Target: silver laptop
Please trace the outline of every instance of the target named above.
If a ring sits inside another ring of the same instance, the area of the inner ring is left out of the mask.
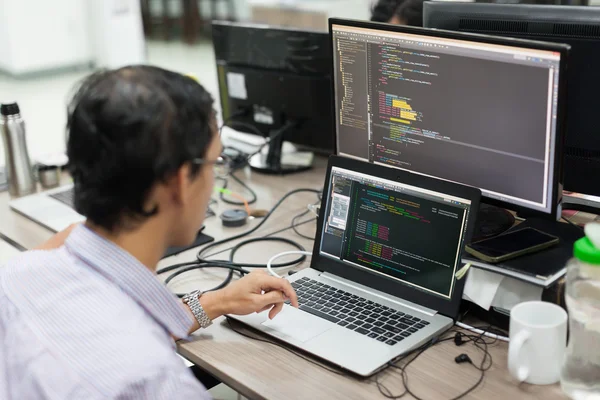
[[[10,208],[17,212],[55,232],[59,232],[66,228],[71,224],[84,221],[85,217],[76,212],[73,207],[73,189],[72,185],[68,185],[36,194],[26,196],[10,201]]]
[[[480,196],[478,189],[343,157],[331,157],[326,178],[311,266],[289,278],[299,297],[299,310],[287,304],[276,318],[269,320],[266,312],[244,316],[230,316],[278,339],[359,375],[369,376],[402,354],[430,340],[452,326],[457,317],[465,279],[456,280],[455,274],[462,266],[461,259],[465,243],[470,240]]]

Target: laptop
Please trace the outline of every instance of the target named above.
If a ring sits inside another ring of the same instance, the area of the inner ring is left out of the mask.
[[[452,326],[458,315],[465,279],[458,280],[455,275],[463,265],[461,261],[465,245],[470,241],[481,194],[479,189],[344,157],[332,156],[329,160],[312,258],[310,267],[288,277],[299,298],[299,310],[286,303],[278,316],[269,321],[267,311],[257,314],[230,317],[302,350],[361,376],[370,376],[401,355],[425,343]]]
[[[61,187],[40,193],[22,197],[11,201],[9,204],[12,209],[39,224],[55,232],[61,231],[67,228],[71,224],[85,221],[85,217],[75,211],[74,206],[74,192],[73,185],[66,185]],[[176,247],[169,247],[163,257],[173,256],[191,248],[199,246],[214,240],[212,236],[207,235],[203,233],[204,229],[204,224],[199,230],[195,240],[192,244],[186,246]],[[216,215],[210,206],[211,202],[206,212],[206,218]]]
[[[84,221],[85,217],[75,211],[73,205],[73,185],[66,185],[58,188],[27,196],[15,199],[9,202],[10,208],[39,224],[55,232],[62,231],[72,224]]]

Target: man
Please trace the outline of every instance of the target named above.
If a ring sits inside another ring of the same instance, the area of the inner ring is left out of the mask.
[[[0,270],[0,399],[190,399],[207,398],[206,392],[175,354],[174,338],[182,338],[223,314],[246,314],[270,308],[269,316],[274,318],[288,298],[297,307],[296,295],[288,282],[262,273],[253,273],[218,291],[188,296],[184,305],[156,279],[155,268],[167,247],[191,244],[201,225],[213,189],[215,165],[221,165],[221,149],[210,95],[193,79],[155,67],[139,66],[97,73],[86,79],[69,106],[67,152],[75,189],[75,208],[88,219],[84,224],[61,233],[37,250],[24,253]]]
[[[398,25],[405,25],[423,27],[423,4],[424,0],[378,0],[373,7],[371,21],[388,23]]]

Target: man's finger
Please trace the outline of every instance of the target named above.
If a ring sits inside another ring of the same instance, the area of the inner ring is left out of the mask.
[[[270,304],[257,311],[257,313],[260,313],[272,308],[273,306],[273,304]]]
[[[263,279],[261,287],[265,292],[278,291],[283,292],[287,298],[291,301],[291,304],[295,307],[299,307],[298,303],[297,296],[294,290],[289,281],[285,279],[268,276]]]
[[[285,302],[287,299],[284,293],[278,290],[273,290],[263,294],[259,296],[259,305],[261,308],[270,305],[274,305]]]
[[[283,309],[283,304],[285,303],[278,303],[272,307],[269,313],[269,318],[272,319]]]

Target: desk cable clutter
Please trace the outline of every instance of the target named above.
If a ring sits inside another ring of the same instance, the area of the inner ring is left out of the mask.
[[[244,275],[250,272],[249,268],[267,268],[266,264],[260,264],[236,262],[234,258],[237,251],[244,246],[253,243],[261,241],[279,241],[290,245],[301,251],[305,251],[304,247],[293,240],[281,237],[268,236],[264,236],[246,239],[225,251],[230,250],[229,260],[213,260],[208,258],[221,252],[219,251],[213,254],[206,254],[208,250],[213,249],[217,246],[239,239],[244,238],[255,232],[263,226],[271,216],[276,209],[288,198],[297,193],[314,193],[318,195],[322,192],[316,189],[304,188],[300,188],[291,191],[287,193],[275,204],[258,224],[252,228],[244,232],[206,245],[200,249],[194,261],[175,264],[158,270],[156,274],[162,274],[168,272],[175,271],[165,279],[166,286],[176,277],[187,272],[198,269],[213,268],[228,269],[229,271],[227,276],[221,284],[208,290],[211,291],[221,289],[229,284],[233,278],[235,272]],[[271,268],[279,268],[292,266],[304,261],[306,256],[302,255],[291,261],[270,265]],[[185,294],[177,293],[180,298]],[[293,226],[282,229],[292,229]]]
[[[312,256],[312,252],[306,251],[287,251],[275,255],[268,260],[266,266],[267,269],[270,275],[275,276],[273,277],[283,278],[283,277],[277,274],[274,270],[272,266],[272,265],[275,260],[284,256],[291,255],[299,255]]]

